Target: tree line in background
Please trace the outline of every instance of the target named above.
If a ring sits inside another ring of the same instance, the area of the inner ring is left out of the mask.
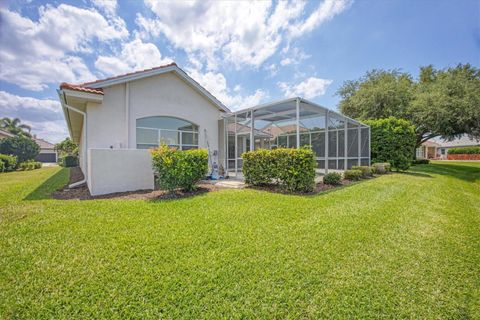
[[[415,155],[415,148],[419,147],[423,142],[436,137],[440,137],[446,140],[452,140],[464,134],[475,137],[480,139],[480,70],[468,64],[460,64],[455,67],[444,69],[436,69],[431,65],[420,68],[419,78],[415,79],[408,73],[397,70],[375,70],[369,71],[360,79],[347,81],[337,90],[337,95],[341,97],[339,108],[343,114],[362,121],[371,126],[371,149],[373,161],[388,161],[395,167],[402,170],[407,169]]]
[[[468,64],[460,64],[455,67],[444,69],[436,69],[431,65],[420,68],[420,74],[418,79],[414,79],[410,74],[396,70],[374,70],[367,72],[364,76],[357,80],[346,81],[337,92],[341,99],[339,106],[340,111],[346,115],[363,121],[371,119],[377,119],[393,117],[410,121],[415,126],[416,148],[430,138],[441,137],[447,140],[451,140],[464,134],[480,138],[480,70]]]

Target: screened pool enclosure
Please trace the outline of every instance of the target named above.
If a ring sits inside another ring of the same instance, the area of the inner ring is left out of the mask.
[[[329,170],[344,170],[356,165],[370,165],[370,128],[366,125],[302,98],[292,98],[284,100],[257,106],[230,114],[224,119],[225,123],[226,159],[227,172],[236,173],[240,172],[242,167],[241,155],[245,152],[262,148],[269,149],[284,147],[293,148],[310,145],[316,156],[318,170],[325,172]]]

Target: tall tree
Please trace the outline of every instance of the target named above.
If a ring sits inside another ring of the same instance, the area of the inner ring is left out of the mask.
[[[384,118],[392,116],[409,120],[414,124],[417,138],[417,146],[431,138],[441,136],[446,139],[452,139],[464,133],[475,136],[480,137],[480,71],[468,64],[460,64],[455,67],[437,71],[432,65],[421,68],[418,81],[414,81],[409,74],[396,71],[374,70],[357,80],[345,82],[337,93],[341,98],[339,105],[340,110],[348,116],[362,120]]]
[[[5,117],[0,120],[0,127],[5,130],[15,135],[20,136],[24,136],[31,137],[31,127],[25,124],[22,124],[20,119],[18,118],[11,118]]]

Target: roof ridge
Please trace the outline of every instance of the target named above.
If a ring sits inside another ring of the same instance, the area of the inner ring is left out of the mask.
[[[98,79],[93,81],[81,83],[77,85],[83,87],[93,84],[96,84],[102,82],[128,76],[135,74],[151,71],[155,70],[169,67],[174,66],[178,67],[178,65],[174,62],[171,63],[159,66],[141,70],[131,72],[115,76],[109,77],[102,79]]]

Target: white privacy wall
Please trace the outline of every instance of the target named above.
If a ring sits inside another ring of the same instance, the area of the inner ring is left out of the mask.
[[[154,177],[151,156],[148,150],[122,149],[88,149],[88,173],[87,184],[92,195],[100,195],[118,192],[154,189]]]

